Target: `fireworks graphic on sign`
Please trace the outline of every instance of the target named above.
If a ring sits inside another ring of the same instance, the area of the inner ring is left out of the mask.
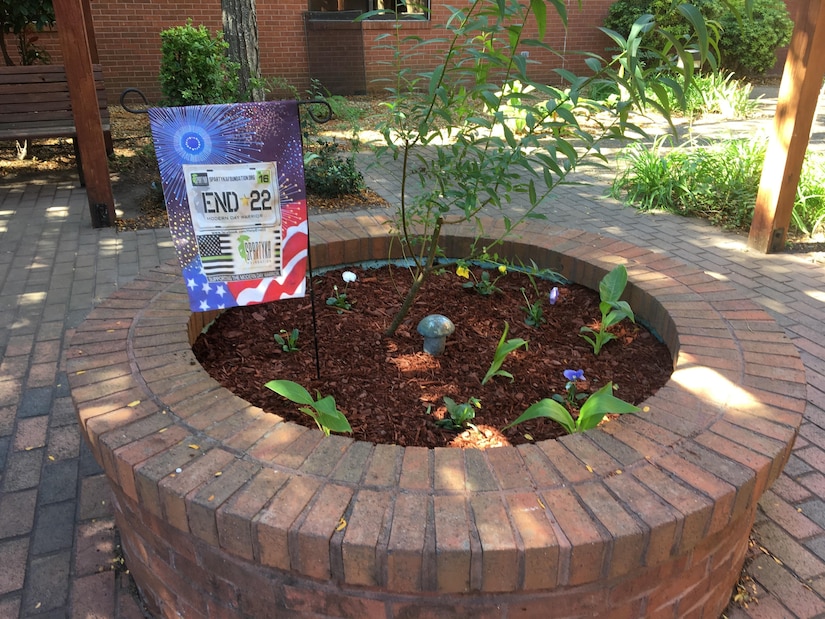
[[[163,187],[167,199],[181,204],[185,195],[185,184],[180,169],[180,164],[219,164],[242,163],[257,161],[263,144],[256,139],[255,132],[248,127],[251,120],[247,115],[241,114],[242,106],[207,105],[194,107],[151,108],[149,112],[161,178],[169,183]]]

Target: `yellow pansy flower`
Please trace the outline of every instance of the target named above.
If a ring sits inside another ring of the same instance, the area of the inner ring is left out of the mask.
[[[469,278],[469,270],[466,266],[460,265],[459,265],[456,270],[456,274],[460,277],[465,278]]]

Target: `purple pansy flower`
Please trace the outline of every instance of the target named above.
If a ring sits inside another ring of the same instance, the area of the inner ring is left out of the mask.
[[[584,372],[582,369],[576,370],[568,369],[563,372],[564,377],[569,381],[581,381],[585,380]]]

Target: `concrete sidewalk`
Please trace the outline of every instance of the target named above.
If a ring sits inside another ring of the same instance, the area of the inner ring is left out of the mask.
[[[143,615],[128,586],[128,578],[116,569],[116,539],[105,480],[79,437],[64,369],[63,352],[72,331],[95,305],[141,271],[175,257],[168,229],[118,233],[110,229],[91,229],[85,192],[71,185],[0,186],[0,617],[139,617]],[[765,256],[748,252],[744,236],[720,231],[704,223],[667,214],[642,214],[603,197],[611,172],[581,172],[576,177],[582,184],[560,187],[544,210],[553,223],[612,236],[691,263],[718,279],[729,281],[772,314],[799,349],[807,373],[809,405],[794,451],[782,478],[763,496],[756,523],[754,557],[748,569],[756,584],[758,603],[752,602],[747,609],[733,608],[729,618],[825,617],[825,326],[825,257],[814,254],[784,254]],[[392,201],[400,186],[392,169],[369,168],[367,184]],[[513,215],[525,207],[517,202],[509,206]],[[318,217],[346,217],[352,214],[326,214]]]

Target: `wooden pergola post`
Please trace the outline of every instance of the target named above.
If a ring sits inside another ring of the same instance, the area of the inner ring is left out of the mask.
[[[748,241],[750,248],[763,253],[779,252],[784,249],[802,166],[808,145],[811,128],[817,105],[819,91],[825,76],[825,7],[822,0],[803,0],[800,4],[780,86],[773,132],[767,150]]]
[[[114,225],[116,216],[104,136],[100,114],[92,64],[93,57],[96,53],[96,45],[89,39],[94,35],[87,30],[87,24],[91,23],[89,0],[53,0],[54,8],[75,124],[83,174],[85,181],[92,223],[95,228]]]

